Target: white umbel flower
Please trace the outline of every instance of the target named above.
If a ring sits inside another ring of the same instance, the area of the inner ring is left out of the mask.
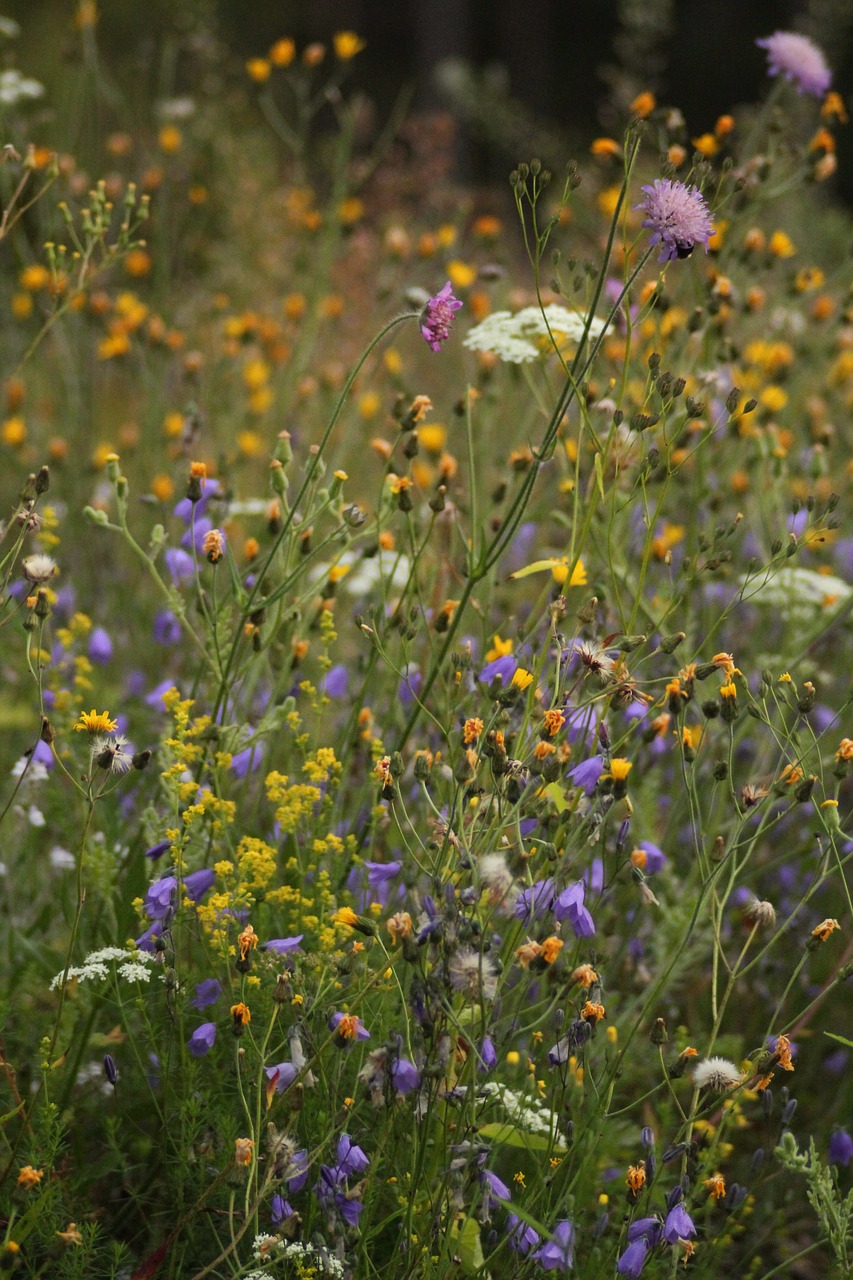
[[[734,1087],[742,1081],[743,1076],[734,1063],[722,1057],[714,1056],[703,1059],[696,1064],[693,1073],[693,1080],[696,1088],[709,1088],[719,1091],[724,1091]]]
[[[561,347],[565,342],[576,343],[582,338],[586,322],[584,318],[555,303],[542,308],[529,306],[514,314],[508,311],[496,311],[469,331],[462,343],[469,349],[493,353],[504,362],[518,364],[529,363],[552,351],[554,342]],[[604,321],[592,317],[588,336],[594,340],[604,329]]]

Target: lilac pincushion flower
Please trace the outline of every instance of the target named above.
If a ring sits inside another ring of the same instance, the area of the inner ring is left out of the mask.
[[[646,214],[642,226],[652,231],[650,246],[661,245],[658,261],[663,262],[688,257],[698,243],[704,245],[706,251],[714,229],[706,202],[700,191],[677,180],[659,179],[652,184],[644,186],[645,200],[638,207]]]
[[[775,77],[781,75],[794,84],[800,94],[805,93],[821,98],[830,88],[832,75],[821,49],[806,36],[791,32],[777,31],[773,35],[756,41],[757,45],[768,52],[768,74]]]
[[[422,313],[420,325],[423,337],[434,352],[440,351],[442,343],[448,339],[454,313],[464,304],[453,296],[451,282],[449,280],[436,296],[430,297]]]

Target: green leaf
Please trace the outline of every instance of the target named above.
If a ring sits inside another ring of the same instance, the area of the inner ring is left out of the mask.
[[[509,580],[516,580],[524,578],[534,573],[550,570],[566,562],[564,558],[552,557],[540,560],[533,562],[529,565],[509,575]]]
[[[478,1133],[482,1136],[498,1143],[531,1151],[545,1151],[560,1145],[544,1134],[534,1134],[518,1129],[509,1123],[493,1122],[479,1128]]]
[[[463,1272],[471,1274],[479,1270],[485,1264],[480,1235],[480,1227],[476,1220],[471,1218],[466,1218],[460,1228],[458,1224],[454,1224],[450,1234],[457,1239],[455,1250],[460,1259]]]
[[[849,1048],[853,1049],[853,1041],[842,1036],[828,1032],[824,1032],[828,1037],[839,1042]]]

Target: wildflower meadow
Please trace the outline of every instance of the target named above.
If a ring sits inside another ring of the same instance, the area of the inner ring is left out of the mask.
[[[1,18],[0,376],[0,818],[0,1273],[56,1280],[404,1280],[736,1276],[756,1280],[853,1275],[853,858],[851,709],[853,312],[850,214],[834,190],[848,103],[833,82],[833,49],[794,31],[773,31],[753,46],[753,98],[695,130],[675,105],[645,89],[578,155],[519,156],[500,191],[475,190],[454,174],[448,118],[372,114],[352,80],[365,40],[347,29],[320,43],[282,36],[245,63],[186,22],[179,93],[169,50],[145,100],[109,66],[93,0],[80,0],[55,81],[29,73],[26,34]]]

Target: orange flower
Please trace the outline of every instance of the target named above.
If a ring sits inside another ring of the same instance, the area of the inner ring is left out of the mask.
[[[790,1045],[790,1041],[788,1037],[784,1035],[779,1035],[776,1042],[775,1055],[779,1065],[782,1069],[793,1072],[795,1068],[791,1056]]]
[[[710,1198],[717,1200],[725,1196],[726,1192],[725,1180],[722,1174],[719,1172],[704,1180],[703,1185],[709,1189]]]
[[[626,1182],[632,1194],[636,1196],[646,1183],[645,1161],[641,1161],[637,1166],[629,1166]]]
[[[237,939],[240,952],[241,960],[245,961],[249,952],[257,946],[259,940],[251,924],[247,924],[244,930],[239,934]]]
[[[235,1162],[239,1165],[246,1167],[251,1166],[253,1160],[254,1146],[253,1140],[249,1138],[237,1138],[235,1141]]]
[[[835,918],[827,918],[812,930],[812,936],[819,939],[821,942],[825,942],[835,930],[840,930],[840,923]]]

